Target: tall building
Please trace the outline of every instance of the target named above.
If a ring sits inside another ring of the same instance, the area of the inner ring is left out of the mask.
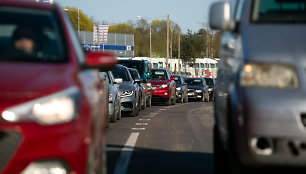
[[[36,2],[40,2],[53,4],[53,0],[35,0]]]

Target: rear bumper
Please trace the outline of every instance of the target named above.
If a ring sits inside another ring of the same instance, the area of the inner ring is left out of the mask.
[[[169,94],[169,90],[166,88],[162,89],[159,89],[152,91],[152,99],[168,99],[170,95]]]

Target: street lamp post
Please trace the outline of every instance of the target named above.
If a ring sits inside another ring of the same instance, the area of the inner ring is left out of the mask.
[[[77,11],[75,10],[71,10],[66,8],[62,10],[66,11],[70,11],[77,12],[78,16],[78,25],[77,23],[78,30],[77,28],[78,32],[78,36],[80,39],[80,14],[79,9],[78,7]]]

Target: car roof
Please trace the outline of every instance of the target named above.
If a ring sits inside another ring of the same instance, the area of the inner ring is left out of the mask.
[[[18,0],[0,0],[0,6],[11,6],[22,7],[33,8],[37,8],[47,10],[53,10],[55,6],[58,7],[58,6],[56,3],[52,4],[48,3],[39,3],[34,1]]]

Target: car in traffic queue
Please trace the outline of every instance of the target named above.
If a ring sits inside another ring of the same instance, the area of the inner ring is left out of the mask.
[[[208,102],[209,100],[209,88],[206,83],[206,82],[203,78],[197,77],[199,78],[189,77],[185,78],[185,80],[187,84],[188,90],[188,98],[191,99],[197,99],[203,102]]]
[[[169,70],[158,68],[152,68],[152,78],[151,82],[152,86],[152,99],[156,101],[162,102],[166,102],[164,103],[169,106],[171,105],[175,105],[176,103],[176,87],[174,79],[168,71]]]
[[[115,66],[115,67],[112,71],[113,74],[115,78],[121,78],[123,82],[119,84],[119,88],[121,99],[121,112],[126,113],[130,116],[134,117],[138,115],[140,110],[141,105],[139,90],[140,87],[139,84],[142,81],[139,79],[135,79],[134,81],[127,67],[119,64]]]
[[[147,60],[137,60],[122,58],[121,58],[118,59],[120,65],[121,64],[129,68],[132,68],[137,69],[138,72],[140,76],[143,80],[141,84],[140,85],[145,89],[146,103],[146,107],[151,107],[152,99],[151,82],[151,62]],[[144,106],[144,102],[142,105],[142,109]]]
[[[216,82],[214,78],[204,77],[205,80],[207,85],[208,85],[209,89],[208,88],[209,93],[209,97],[210,101],[214,101],[214,91]]]
[[[119,84],[122,83],[122,79],[120,78],[114,78],[113,73],[110,71],[106,72],[109,87],[108,85],[109,93],[108,92],[109,101],[109,120],[111,123],[115,123],[116,121],[121,119],[121,98],[119,88]]]
[[[108,109],[106,100],[105,91],[102,87],[98,69],[108,71],[118,62],[112,54],[96,52],[89,52],[85,56],[75,31],[68,17],[59,6],[26,1],[1,0],[0,5],[0,137],[0,174],[13,174],[20,173],[24,174],[43,173],[100,173],[106,174],[106,167],[105,127]],[[21,42],[32,43],[27,44]]]
[[[176,84],[176,96],[177,102],[182,103],[187,103],[188,101],[188,89],[187,84],[182,76],[178,75],[172,75],[174,78],[174,80]]]
[[[305,151],[306,135],[306,112],[305,107],[306,99],[306,80],[305,68],[306,62],[305,36],[306,24],[305,11],[306,1],[294,0],[237,0],[230,2],[219,2],[212,5],[210,11],[210,28],[222,31],[220,50],[220,61],[218,72],[218,80],[215,91],[215,114],[214,137],[215,169],[216,173],[247,173],[255,168],[262,171],[267,170],[273,172],[278,168],[289,169],[291,173],[296,173],[294,169],[298,169],[305,173],[306,169],[306,155]]]
[[[141,109],[144,110],[146,109],[146,96],[145,87],[143,84],[142,86],[140,82],[139,85],[140,87],[139,88],[140,92],[139,90],[141,105]],[[148,81],[146,80],[141,79],[141,78],[137,70],[137,69],[132,68],[128,68],[129,71],[134,81],[137,79],[137,80],[145,83]]]

